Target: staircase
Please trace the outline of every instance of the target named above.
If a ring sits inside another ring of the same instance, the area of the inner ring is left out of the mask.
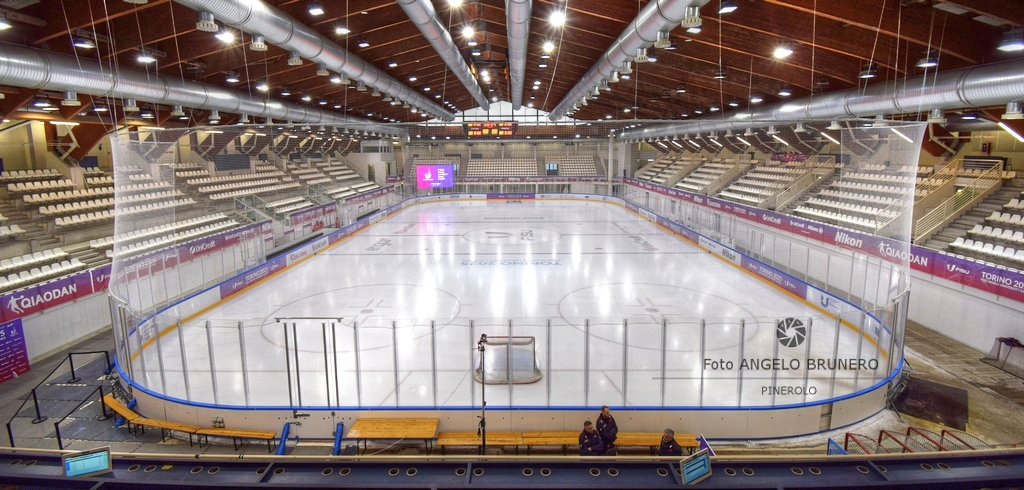
[[[1024,189],[1024,179],[1018,178],[1006,183],[997,191],[972,208],[959,218],[954,221],[934,235],[924,244],[925,248],[942,251],[947,251],[949,244],[959,237],[966,237],[968,231],[977,224],[984,225],[986,217],[990,216],[994,211],[1005,212],[1002,206],[1014,198],[1022,198],[1021,193]]]

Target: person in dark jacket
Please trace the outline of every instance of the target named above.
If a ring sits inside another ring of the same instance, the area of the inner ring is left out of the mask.
[[[617,436],[618,428],[615,420],[611,414],[608,406],[602,406],[601,411],[596,423],[596,430],[600,435],[606,449],[606,451],[612,449]]]
[[[665,429],[661,442],[659,450],[659,456],[682,456],[682,449],[674,438],[675,435],[673,429]]]
[[[579,436],[580,456],[600,456],[605,454],[605,447],[599,433],[596,431],[592,422],[588,420],[584,422],[584,429]]]

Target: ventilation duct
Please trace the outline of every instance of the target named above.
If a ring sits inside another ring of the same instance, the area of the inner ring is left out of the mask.
[[[906,79],[895,84],[876,84],[861,88],[818,95],[759,107],[717,116],[712,120],[695,120],[652,128],[625,131],[618,136],[622,139],[653,137],[693,131],[739,129],[764,126],[775,123],[792,123],[796,121],[834,120],[852,118],[872,118],[878,114],[886,115],[915,113],[937,109],[948,110],[1006,104],[1011,101],[1024,100],[1024,60],[1013,60],[927,75],[927,80],[922,76]],[[743,119],[735,118],[733,114],[743,114]]]
[[[455,45],[450,34],[437,17],[436,12],[430,0],[396,0],[410,19],[430,43],[481,108],[485,110],[489,110],[489,103],[486,97],[458,49]]]
[[[532,13],[532,0],[506,0],[506,21],[508,33],[508,62],[510,74],[512,110],[519,110],[522,105],[522,96],[525,79],[525,69],[529,32],[529,26]]]
[[[436,116],[447,121],[454,120],[454,115],[427,98],[321,35],[313,29],[292,18],[280,10],[260,0],[174,0],[180,4],[197,11],[208,11],[223,23],[254,35],[263,37],[267,43],[279,46],[287,51],[296,51],[304,58],[317,63],[324,63],[333,71],[342,71],[365,84],[398,96],[428,110]]]
[[[659,32],[670,31],[679,25],[687,16],[688,8],[698,9],[710,0],[653,0],[647,4],[599,59],[554,108],[549,115],[549,119],[553,121],[560,119],[573,102],[602,80],[610,77],[613,71],[621,69],[621,73],[629,73],[622,64],[635,58],[640,48],[651,46],[657,41]]]
[[[98,97],[130,98],[145,102],[205,109],[322,124],[356,124],[369,127],[384,128],[379,124],[369,120],[331,113],[278,100],[268,100],[250,94],[130,68],[120,67],[112,72],[108,66],[83,58],[75,58],[48,51],[0,42],[0,85],[5,85],[55,91],[73,91]]]

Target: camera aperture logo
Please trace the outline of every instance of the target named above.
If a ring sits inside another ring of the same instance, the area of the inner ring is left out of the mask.
[[[776,328],[776,337],[780,344],[786,347],[796,347],[802,344],[807,334],[806,327],[799,319],[791,318],[787,318],[778,322]]]

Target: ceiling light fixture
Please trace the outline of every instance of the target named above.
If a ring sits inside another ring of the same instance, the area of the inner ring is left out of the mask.
[[[978,119],[978,115],[975,111],[971,110],[967,111],[964,111],[961,116],[961,119],[966,120],[976,120]]]
[[[215,35],[216,38],[226,43],[230,43],[234,41],[234,36],[233,32],[229,28],[225,26],[219,31]]]
[[[564,10],[557,8],[550,14],[549,21],[554,27],[560,27],[564,25],[566,20],[566,16]]]
[[[175,117],[179,117],[184,116],[183,106],[179,105],[173,105],[172,107],[172,111],[170,112],[170,116]]]
[[[877,76],[877,71],[874,67],[870,62],[866,64],[864,69],[858,74],[858,78],[863,79],[868,79],[873,78]]]
[[[947,122],[943,109],[936,108],[931,111],[926,122],[936,124],[942,124]]]
[[[921,59],[917,62],[916,66],[919,68],[931,68],[939,66],[939,60],[937,51],[933,50],[928,50]]]
[[[335,34],[341,36],[347,35],[351,32],[349,28],[347,26],[341,25],[343,26],[336,26],[334,30]]]
[[[229,70],[226,75],[226,77],[225,81],[228,83],[237,83],[240,81],[239,74],[238,72],[231,70]]]
[[[775,48],[773,52],[773,57],[778,59],[782,59],[787,57],[793,54],[793,50],[791,46],[787,44],[783,44]]]
[[[316,3],[309,4],[308,13],[313,16],[319,16],[324,14],[324,10],[320,5]]]
[[[366,48],[370,46],[370,43],[364,38],[362,38],[358,41],[357,46],[361,48]]]
[[[778,92],[778,95],[784,97],[788,97],[792,95],[792,90],[789,84],[783,84],[780,88]]]
[[[0,16],[0,31],[5,30],[12,28],[12,26],[6,17]]]
[[[733,99],[727,104],[731,107],[738,107],[740,103],[738,99]]]
[[[123,110],[126,112],[138,112],[139,110],[136,99],[132,98],[127,98],[123,105]]]
[[[721,80],[726,78],[726,70],[721,66],[720,65],[714,76],[715,79],[717,79]]]
[[[153,63],[157,61],[155,57],[151,54],[144,48],[140,48],[140,52],[136,60],[141,63],[148,64]]]
[[[752,104],[758,104],[764,101],[764,97],[761,93],[755,93],[751,95],[750,102]]]
[[[1015,52],[1024,51],[1024,27],[1015,27],[1004,33],[1001,41],[997,48],[999,51],[1008,52]]]
[[[738,6],[733,1],[727,0],[721,0],[718,12],[720,14],[725,14],[733,12],[737,10]]]
[[[542,46],[542,48],[543,52],[547,53],[551,53],[554,49],[554,43],[551,41],[545,41]]]
[[[86,49],[94,49],[96,46],[95,42],[90,39],[82,37],[75,37],[73,40],[73,45],[76,47]]]
[[[265,80],[261,80],[256,84],[255,88],[259,91],[263,92],[267,92],[269,89],[269,85],[267,81]]]

